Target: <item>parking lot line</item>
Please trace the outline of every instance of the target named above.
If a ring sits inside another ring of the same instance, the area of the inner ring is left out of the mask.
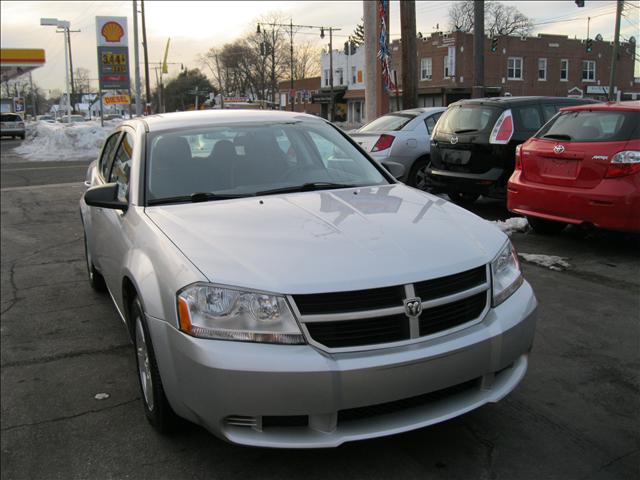
[[[74,188],[83,186],[83,182],[73,182],[69,183],[48,184],[42,185],[25,186],[13,187],[9,187],[1,188],[0,192],[19,191],[25,191],[45,189],[63,187],[70,187]]]

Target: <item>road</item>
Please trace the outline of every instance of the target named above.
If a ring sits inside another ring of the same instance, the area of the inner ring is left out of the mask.
[[[87,162],[25,162],[11,150],[18,142],[2,141],[1,186],[1,479],[180,479],[184,478],[347,479],[635,479],[640,475],[640,274],[640,242],[637,236],[602,232],[590,233],[573,228],[554,238],[516,232],[511,238],[520,252],[563,255],[572,266],[563,272],[524,263],[525,276],[534,287],[540,303],[538,327],[529,372],[520,386],[505,400],[436,426],[383,439],[347,444],[332,450],[274,450],[238,447],[219,440],[192,424],[170,438],[155,434],[144,418],[135,371],[134,354],[124,328],[107,296],[94,293],[87,283],[78,206]],[[489,219],[509,217],[498,202],[483,202],[473,210]],[[94,399],[97,393],[109,393],[108,399]]]

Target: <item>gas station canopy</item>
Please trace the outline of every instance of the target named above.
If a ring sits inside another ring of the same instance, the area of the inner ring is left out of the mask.
[[[17,77],[45,64],[45,51],[42,49],[9,49],[1,48],[0,53],[1,81],[6,81]]]

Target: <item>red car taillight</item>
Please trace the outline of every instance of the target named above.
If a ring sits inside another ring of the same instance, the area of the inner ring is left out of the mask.
[[[382,134],[379,138],[374,146],[371,151],[374,152],[385,150],[390,148],[395,138],[394,136],[386,134]]]
[[[518,144],[516,148],[515,153],[515,165],[514,170],[519,171],[517,170],[522,170],[522,144]]]
[[[510,109],[506,109],[499,117],[494,126],[490,135],[490,144],[507,144],[510,140],[514,132],[513,119],[512,113]]]
[[[627,176],[640,172],[640,151],[632,151],[622,151],[617,153],[612,157],[605,174],[605,178],[613,178]]]

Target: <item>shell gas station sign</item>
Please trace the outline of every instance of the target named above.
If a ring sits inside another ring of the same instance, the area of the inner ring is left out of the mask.
[[[126,90],[130,90],[130,82],[128,48],[128,40],[127,17],[102,17],[100,16],[96,18],[96,25],[99,80],[101,90],[107,90],[111,89]]]

